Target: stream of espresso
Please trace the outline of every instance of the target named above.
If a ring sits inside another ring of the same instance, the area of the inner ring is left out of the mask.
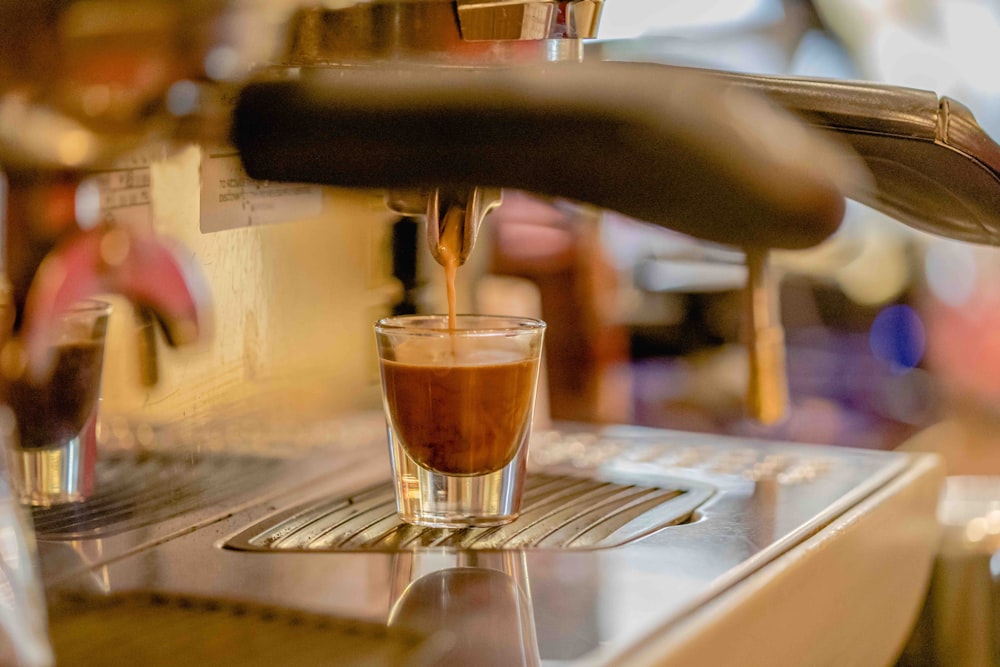
[[[443,232],[440,236],[438,249],[445,273],[448,308],[448,316],[449,330],[454,331],[457,325],[456,314],[456,276],[461,254],[463,225],[460,216],[465,217],[465,209],[453,205],[445,214],[445,223]]]
[[[518,341],[505,338],[459,336],[456,311],[456,273],[461,262],[465,209],[452,206],[446,213],[437,243],[436,257],[444,268],[447,288],[449,334],[445,337],[429,337],[402,343],[394,349],[395,359],[382,359],[383,387],[394,430],[408,455],[418,466],[449,475],[483,475],[498,471],[512,461],[522,445],[529,427],[538,360]]]

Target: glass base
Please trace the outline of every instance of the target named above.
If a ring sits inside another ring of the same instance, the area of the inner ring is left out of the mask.
[[[519,516],[525,473],[527,446],[522,444],[512,461],[496,472],[472,476],[452,476],[429,470],[420,466],[411,459],[390,430],[389,437],[395,483],[397,514],[406,523],[426,527],[447,528],[488,527],[508,524]]]
[[[60,445],[50,447],[25,449],[6,446],[7,467],[13,491],[23,505],[42,507],[85,501],[91,494],[94,486],[97,451],[95,420],[93,415],[79,435]]]

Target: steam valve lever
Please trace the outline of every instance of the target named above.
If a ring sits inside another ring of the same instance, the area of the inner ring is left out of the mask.
[[[744,312],[749,368],[747,395],[747,408],[751,417],[764,424],[773,424],[782,420],[786,415],[788,407],[788,394],[784,334],[780,319],[777,278],[770,264],[767,250],[762,248],[746,248],[747,277]]]

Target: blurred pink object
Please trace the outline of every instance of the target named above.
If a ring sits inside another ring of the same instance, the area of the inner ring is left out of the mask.
[[[55,248],[41,264],[27,295],[24,321],[21,329],[29,370],[35,377],[44,377],[50,365],[52,328],[60,315],[85,298],[108,293],[120,294],[137,306],[151,309],[160,323],[169,344],[176,345],[190,343],[206,335],[210,328],[208,315],[209,291],[201,274],[175,247],[150,232],[124,227],[102,225],[75,235]]]
[[[924,309],[928,326],[928,363],[950,393],[957,398],[972,400],[1000,411],[1000,290],[981,283],[967,301],[959,307],[951,306],[937,300],[929,299]]]

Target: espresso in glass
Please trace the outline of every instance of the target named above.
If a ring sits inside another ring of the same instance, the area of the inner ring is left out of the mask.
[[[97,406],[104,351],[103,340],[94,342],[63,344],[53,347],[54,362],[51,377],[41,383],[34,383],[25,378],[0,383],[0,396],[5,404],[13,410],[19,428],[19,447],[26,449],[61,447],[73,438],[78,437]]]
[[[442,364],[423,365],[384,360],[382,371],[387,406],[402,444],[414,462],[431,470],[452,475],[477,475],[497,471],[511,461],[524,438],[530,421],[537,365],[530,359],[518,359],[514,357],[505,362],[481,362],[473,355],[457,354]]]
[[[459,315],[451,328],[446,315],[392,317],[375,324],[381,367],[383,396],[397,495],[397,508],[403,520],[421,525],[445,526],[496,525],[514,520],[518,513],[544,328],[543,322],[526,318]]]
[[[106,302],[86,301],[77,304],[51,321],[47,337],[50,343],[51,367],[45,377],[37,379],[29,375],[24,367],[14,363],[4,366],[0,380],[0,399],[13,416],[17,427],[4,434],[9,440],[4,448],[11,487],[22,503],[41,507],[85,500],[92,492],[96,477],[97,439],[96,428],[106,336],[111,308]]]

